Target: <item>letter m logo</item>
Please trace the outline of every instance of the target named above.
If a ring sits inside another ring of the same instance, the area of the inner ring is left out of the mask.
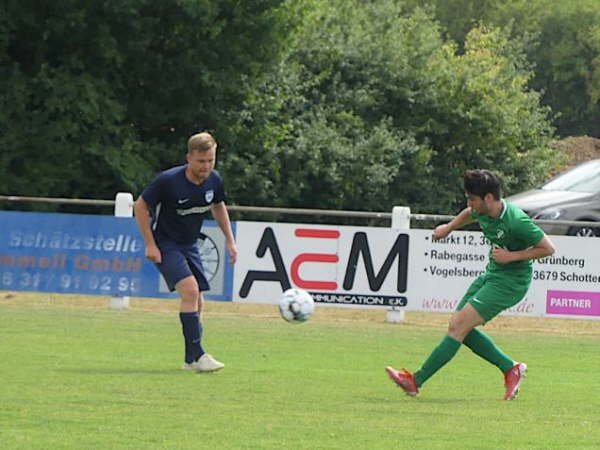
[[[387,276],[396,258],[398,259],[397,284],[397,292],[404,293],[407,287],[408,254],[409,246],[409,234],[399,234],[377,275],[374,269],[370,250],[366,233],[362,232],[357,232],[354,237],[343,284],[344,290],[351,290],[354,284],[359,256],[362,256],[370,289],[377,292],[381,287]]]

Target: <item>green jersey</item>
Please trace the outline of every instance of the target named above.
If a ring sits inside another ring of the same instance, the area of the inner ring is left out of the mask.
[[[471,212],[471,217],[478,221],[484,235],[491,244],[491,249],[499,247],[511,251],[525,250],[538,244],[544,236],[544,232],[533,222],[529,216],[516,206],[502,199],[503,206],[503,210],[498,218],[493,218],[489,216],[477,214],[473,209]],[[491,273],[500,273],[527,274],[531,273],[533,263],[531,260],[523,261],[517,261],[505,264],[500,264],[494,261],[491,257],[491,250],[487,267],[487,271]]]

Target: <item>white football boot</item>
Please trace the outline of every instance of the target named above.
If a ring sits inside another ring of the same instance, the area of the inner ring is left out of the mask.
[[[181,369],[199,372],[210,372],[217,371],[223,368],[224,364],[220,362],[215,359],[208,353],[204,353],[199,359],[191,363],[184,363]]]

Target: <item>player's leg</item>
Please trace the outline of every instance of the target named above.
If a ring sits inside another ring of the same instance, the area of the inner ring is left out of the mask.
[[[475,328],[463,339],[463,344],[470,348],[473,353],[499,368],[504,373],[511,368],[512,368],[515,363],[511,358],[506,355],[490,336],[481,330]]]
[[[199,321],[198,306],[199,293],[197,283],[194,277],[190,275],[176,283],[175,287],[180,297],[180,311],[179,315],[185,344],[185,364],[191,364],[198,360],[205,352],[201,345],[201,338],[202,332]]]
[[[461,345],[463,337],[476,326],[483,323],[483,319],[471,305],[468,305],[453,314],[449,324],[448,333],[434,349],[419,369],[413,374],[405,369],[398,371],[391,367],[387,367],[386,370],[391,379],[404,390],[406,394],[413,396],[417,395],[421,386],[432,376],[446,364],[455,356]]]
[[[209,372],[218,370],[224,367],[224,364],[216,360],[209,354],[205,352],[202,346],[202,326],[200,321],[199,312],[203,303],[203,297],[198,288],[198,284],[194,276],[189,276],[177,283],[175,288],[181,297],[181,304],[180,317],[185,343],[186,352],[185,357],[184,369],[202,372]]]
[[[177,291],[180,297],[180,311],[179,316],[185,344],[185,349],[184,364],[190,364],[199,359],[204,352],[200,344],[200,338],[201,332],[199,328],[198,313],[198,308],[199,294],[198,285],[192,273],[180,246],[171,242],[162,242],[160,246],[162,258],[162,262],[156,265],[164,279],[170,291]]]
[[[210,287],[204,273],[201,259],[196,246],[192,246],[185,249],[184,254],[187,264],[195,282],[195,287],[196,303],[188,305],[197,312],[197,319],[199,323],[200,333],[200,344],[202,337],[203,331],[201,315],[204,305],[204,299],[203,292],[209,290]]]
[[[476,293],[483,285],[485,280],[485,276],[481,276],[474,280],[459,304],[458,309],[452,317],[449,326],[448,333],[442,340],[425,361],[419,370],[413,374],[405,369],[398,371],[391,367],[387,367],[386,370],[391,379],[409,395],[414,396],[418,393],[419,387],[448,362],[454,357],[461,345],[462,340],[474,327],[483,322],[481,316],[471,306],[465,309],[468,299]]]
[[[194,287],[197,300],[196,303],[190,303],[189,308],[195,308],[194,318],[198,329],[198,346],[201,350],[200,356],[190,369],[203,372],[214,371],[224,368],[224,364],[218,361],[211,355],[205,352],[202,345],[203,327],[201,317],[204,304],[204,300],[203,291],[209,290],[209,285],[204,273],[201,259],[196,246],[192,246],[185,248],[183,252],[186,259],[186,263],[193,276],[191,277],[195,283]]]
[[[478,310],[481,316],[488,322],[494,318],[504,310],[518,303],[524,296],[528,287],[527,278],[522,283],[520,279],[511,280],[506,280],[498,276],[488,276],[485,283],[472,297],[468,299],[468,303]],[[474,328],[464,339],[463,343],[471,349],[474,353],[497,367],[504,373],[510,369],[516,364],[514,360],[507,356],[493,340],[492,338],[482,331]]]
[[[518,277],[514,279],[507,279],[497,276],[490,276],[480,290],[468,302],[478,310],[487,323],[504,310],[517,304],[525,295],[529,285],[528,277]],[[482,331],[477,329],[472,329],[462,342],[479,356],[499,368],[504,375],[505,383],[505,400],[511,400],[515,398],[519,390],[523,378],[527,369],[527,364],[516,362],[502,351],[492,338]]]
[[[472,307],[478,310],[479,314],[487,322],[497,314],[497,308],[488,304],[494,303],[496,286],[494,280],[489,274],[485,274],[474,281],[457,306],[457,311],[461,310],[470,303]],[[489,336],[477,328],[473,328],[462,340],[463,344],[468,347],[477,355],[500,368],[503,372],[508,369],[515,363],[503,353]]]
[[[483,319],[475,309],[471,305],[467,305],[454,313],[450,320],[447,334],[424,362],[420,369],[415,372],[415,380],[418,387],[422,386],[425,382],[453,358],[459,349],[465,336],[476,326],[485,323]]]
[[[190,261],[188,257],[189,249],[173,243],[164,243],[161,247],[162,262],[156,265],[163,276],[170,290],[176,290],[180,296],[180,311],[179,315],[185,344],[184,369],[204,372],[218,370],[224,366],[205,352],[202,346],[202,328],[199,315],[199,309],[202,305],[201,289],[207,289],[208,285],[204,277],[198,275],[196,265],[200,264],[198,256],[198,261]]]
[[[180,297],[180,312],[188,313],[189,312],[198,312],[200,300],[200,293],[198,288],[198,284],[194,276],[190,274],[190,275],[178,281],[175,285],[175,289]]]

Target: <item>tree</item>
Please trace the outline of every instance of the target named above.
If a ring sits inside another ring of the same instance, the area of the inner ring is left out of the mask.
[[[254,79],[275,61],[296,19],[289,10],[282,7],[284,0],[258,0],[250,3],[233,0],[128,0],[120,2],[83,2],[72,0],[46,2],[9,0],[3,3],[0,24],[0,88],[2,92],[0,118],[2,156],[0,160],[0,192],[16,194],[111,198],[118,189],[136,192],[159,170],[182,159],[187,137],[198,130],[226,128],[230,119],[240,107]]]
[[[596,0],[580,0],[575,3],[558,0],[428,0],[434,15],[449,38],[458,43],[461,52],[468,33],[481,23],[506,28],[512,36],[528,42],[525,48],[527,57],[535,71],[529,85],[532,89],[543,93],[541,99],[544,105],[550,106],[553,112],[553,122],[561,136],[589,134],[600,138],[600,100],[598,93],[600,75],[598,61],[600,53],[600,43],[597,37],[600,33],[600,3]],[[411,9],[425,3],[420,0],[405,0]]]
[[[408,15],[395,1],[381,0],[373,2],[335,0],[326,4],[316,2],[288,56],[275,72],[267,74],[261,87],[249,101],[236,129],[240,140],[239,151],[225,161],[226,171],[240,181],[231,188],[239,203],[366,210],[388,210],[394,204],[410,205],[417,212],[451,212],[464,202],[458,184],[465,169],[472,167],[492,168],[504,174],[510,189],[522,187],[547,173],[558,161],[548,148],[552,132],[547,115],[549,110],[539,105],[539,94],[526,88],[531,75],[524,56],[522,43],[511,39],[500,29],[481,27],[469,34],[465,51],[459,52],[454,44],[444,42],[439,29],[429,14],[419,9]],[[252,183],[242,184],[252,176]]]

